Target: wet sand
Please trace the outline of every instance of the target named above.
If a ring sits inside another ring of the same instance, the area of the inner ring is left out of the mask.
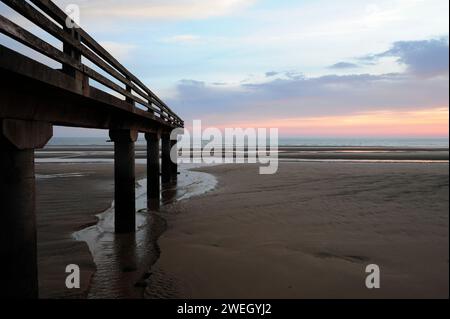
[[[278,174],[262,176],[255,165],[230,165],[204,168],[200,169],[217,177],[220,183],[212,193],[190,198],[204,192],[204,179],[208,189],[216,185],[203,175],[182,171],[178,189],[169,188],[163,192],[163,197],[185,199],[174,204],[169,199],[159,214],[137,213],[142,219],[136,236],[115,236],[96,215],[110,208],[114,189],[112,155],[110,147],[50,147],[37,153],[37,209],[40,298],[140,298],[144,296],[148,298],[248,298],[309,298],[448,297],[448,161],[442,164],[435,161],[448,160],[448,149],[298,148],[284,148],[280,154],[282,159]],[[378,263],[382,272],[382,290],[368,291],[364,286],[364,267],[370,263]],[[65,286],[65,266],[72,263],[81,267],[82,290],[68,290]],[[143,151],[137,147],[136,179],[145,178],[145,167],[142,163]],[[160,239],[162,258],[151,268],[161,252],[156,239],[167,228]],[[87,234],[88,244],[73,237],[80,233]],[[341,160],[347,158],[353,162],[330,162],[330,155]],[[398,163],[377,162],[392,160],[405,160]],[[365,162],[353,161],[362,158]]]
[[[157,240],[166,228],[166,222],[158,213],[147,210],[146,191],[146,165],[136,164],[136,232],[132,234],[124,234],[116,235],[114,231],[114,206],[112,202],[114,194],[114,176],[112,163],[93,163],[91,158],[86,159],[91,162],[77,163],[55,163],[37,164],[37,207],[40,298],[89,298],[93,299],[104,298],[143,298],[144,290],[152,274],[149,269],[159,256]],[[162,204],[168,205],[176,200],[187,199],[215,188],[216,178],[204,173],[187,171],[185,166],[180,166],[179,182],[175,185],[165,185],[162,191]],[[79,265],[81,272],[81,289],[68,290],[65,286],[65,267],[70,264]]]
[[[174,204],[163,211],[162,215],[168,222],[168,229],[160,238],[161,257],[153,267],[153,280],[146,290],[147,298],[169,297],[188,298],[449,298],[448,262],[449,252],[449,217],[448,190],[449,178],[448,163],[345,163],[313,162],[291,163],[283,162],[276,175],[258,175],[258,167],[254,165],[231,165],[203,168],[202,171],[215,175],[220,183],[212,193]],[[370,290],[365,287],[365,266],[374,263],[381,268],[381,289]]]
[[[110,207],[114,196],[114,173],[112,164],[76,164],[58,163],[44,164],[40,163],[36,165],[37,183],[37,211],[38,243],[38,258],[40,298],[83,298],[87,296],[90,280],[96,268],[87,244],[76,240],[71,235],[76,231],[97,223],[96,215]],[[65,286],[65,267],[69,264],[76,264],[80,266],[81,274],[81,289],[68,290]],[[146,169],[144,165],[136,165],[136,178],[144,177]]]

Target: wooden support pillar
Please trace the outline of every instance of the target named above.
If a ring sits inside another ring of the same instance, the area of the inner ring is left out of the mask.
[[[16,298],[38,298],[38,278],[36,232],[35,193],[35,178],[34,149],[43,147],[52,136],[52,125],[47,123],[0,119],[0,254],[1,258],[0,271],[2,275],[0,296]]]
[[[160,207],[160,156],[159,158],[160,150],[160,133],[146,133],[145,136],[147,143],[147,206],[149,210],[158,210]]]
[[[115,185],[115,200],[114,204],[115,214],[115,233],[128,233],[135,232],[136,219],[135,192],[135,141],[137,140],[138,132],[134,130],[120,129],[110,130],[110,137],[114,144],[114,163]]]
[[[177,160],[178,156],[178,152],[172,152],[171,163],[171,177],[172,181],[176,182],[178,178],[178,165]],[[170,141],[171,149],[177,144],[177,140],[172,140]]]
[[[163,184],[170,183],[172,179],[171,174],[172,176],[172,164],[171,160],[170,155],[171,148],[170,133],[166,132],[164,132],[161,137],[161,146],[162,178],[162,182]]]

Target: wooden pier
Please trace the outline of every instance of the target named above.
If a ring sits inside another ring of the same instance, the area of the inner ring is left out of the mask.
[[[36,246],[35,185],[34,150],[45,146],[53,135],[53,125],[88,128],[107,129],[114,144],[115,182],[115,229],[117,233],[135,232],[135,158],[134,145],[139,132],[144,133],[147,143],[148,205],[150,209],[159,209],[160,195],[160,174],[163,184],[177,178],[177,165],[170,160],[170,151],[173,143],[170,139],[171,130],[185,126],[183,121],[160,99],[136,77],[123,66],[84,30],[80,28],[70,28],[66,27],[67,15],[50,0],[0,0],[21,16],[62,42],[62,51],[6,18],[0,14],[0,32],[7,36],[61,64],[61,68],[54,69],[0,44],[0,234],[0,245],[2,284],[2,293],[9,297],[38,298],[38,288]],[[102,90],[89,84],[95,81],[108,89]],[[82,58],[90,61],[89,66],[82,63]],[[160,173],[160,141],[162,162]]]

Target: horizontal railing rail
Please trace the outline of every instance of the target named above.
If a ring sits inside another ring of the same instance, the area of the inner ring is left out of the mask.
[[[71,69],[101,84],[124,97],[128,102],[141,105],[158,117],[174,127],[184,127],[184,122],[155,94],[135,76],[114,58],[110,53],[91,37],[88,33],[78,26],[71,28],[66,28],[66,22],[70,21],[72,25],[76,24],[68,18],[65,12],[50,0],[5,0],[0,0],[21,15],[63,43],[63,51],[59,49],[1,15],[0,16],[0,32],[9,37],[63,65],[63,69]],[[119,82],[119,84],[88,66],[82,63],[81,57],[85,58],[112,78]]]

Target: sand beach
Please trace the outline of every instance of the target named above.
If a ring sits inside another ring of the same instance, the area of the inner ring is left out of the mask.
[[[113,168],[110,150],[95,147],[79,148],[46,149],[37,154],[37,206],[40,297],[45,298],[398,298],[448,298],[448,149],[391,151],[358,149],[355,156],[365,158],[334,162],[328,155],[355,154],[355,150],[326,149],[323,155],[320,150],[304,150],[282,154],[277,175],[259,175],[257,164],[234,164],[195,168],[189,171],[183,168],[179,178],[178,189],[167,189],[166,194],[178,194],[174,200],[168,200],[159,212],[139,211],[141,225],[135,236],[116,236],[95,216],[110,209],[113,196]],[[64,267],[71,263],[79,264],[82,272],[82,289],[74,291],[66,289]],[[376,263],[381,269],[381,290],[368,290],[365,286],[365,266]],[[145,177],[145,165],[138,160],[135,171],[138,180]],[[88,244],[75,235],[87,229]],[[381,158],[373,159],[374,150]],[[202,185],[204,179],[209,180],[207,187]],[[315,158],[305,158],[314,152]],[[406,151],[409,159],[404,161]]]
[[[222,166],[203,169],[219,178],[219,186],[211,193],[176,204],[165,212],[169,227],[159,240],[162,253],[154,268],[160,272],[176,297],[187,298],[448,298],[448,164],[358,163],[282,163],[276,175],[258,175],[256,167],[249,165]],[[381,289],[370,290],[365,287],[365,266],[373,263],[379,265],[381,272]],[[159,296],[158,287],[149,286],[148,296]],[[177,283],[175,291],[172,283]]]

